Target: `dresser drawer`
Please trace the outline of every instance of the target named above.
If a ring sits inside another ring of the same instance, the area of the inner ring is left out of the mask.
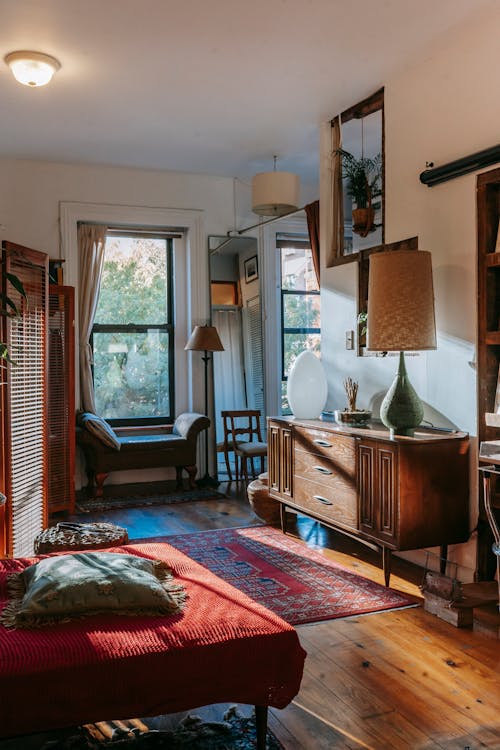
[[[304,509],[305,513],[312,512],[347,528],[354,529],[358,528],[357,498],[355,488],[348,489],[340,484],[337,487],[334,483],[328,484],[322,484],[296,476],[294,488],[294,504]]]
[[[337,442],[342,440],[353,441],[353,438],[333,434],[325,430],[316,429],[298,426],[294,426],[294,441],[295,449],[300,451],[311,452],[326,457],[331,456],[336,448]]]

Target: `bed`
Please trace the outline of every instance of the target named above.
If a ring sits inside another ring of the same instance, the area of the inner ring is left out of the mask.
[[[284,621],[166,543],[153,541],[109,549],[116,554],[122,552],[166,561],[185,588],[189,597],[183,614],[160,617],[100,615],[37,630],[9,630],[0,625],[0,736],[5,737],[111,719],[153,716],[228,701],[255,705],[260,748],[263,744],[268,706],[284,708],[299,690],[305,655],[294,629]],[[31,564],[39,558],[0,560],[0,608],[6,603],[6,576]]]

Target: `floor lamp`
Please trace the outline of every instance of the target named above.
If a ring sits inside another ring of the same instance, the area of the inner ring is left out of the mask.
[[[195,327],[185,347],[185,350],[198,351],[203,351],[204,355],[202,359],[205,365],[204,376],[205,415],[209,417],[208,408],[208,364],[211,358],[209,353],[217,351],[225,351],[215,326],[204,325]],[[218,487],[219,481],[210,476],[208,469],[208,430],[205,442],[205,476],[198,481],[199,486],[207,486]]]

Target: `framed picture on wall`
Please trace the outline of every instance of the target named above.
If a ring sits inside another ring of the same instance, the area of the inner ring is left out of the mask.
[[[245,279],[246,283],[249,283],[253,281],[258,279],[258,259],[256,255],[249,258],[244,261]]]

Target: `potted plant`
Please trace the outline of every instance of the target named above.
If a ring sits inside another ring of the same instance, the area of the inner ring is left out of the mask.
[[[362,427],[367,425],[372,415],[372,411],[361,409],[357,409],[356,404],[358,389],[358,384],[349,377],[344,380],[343,384],[347,396],[348,406],[343,410],[335,410],[335,418],[336,422],[341,425],[348,425],[352,427]]]
[[[342,162],[343,176],[347,184],[347,194],[356,206],[352,211],[353,232],[365,237],[370,232],[375,230],[374,218],[375,212],[380,206],[380,201],[376,201],[382,194],[382,158],[380,153],[373,158],[365,157],[357,158],[352,154],[342,149],[338,149],[336,153],[340,155]]]

